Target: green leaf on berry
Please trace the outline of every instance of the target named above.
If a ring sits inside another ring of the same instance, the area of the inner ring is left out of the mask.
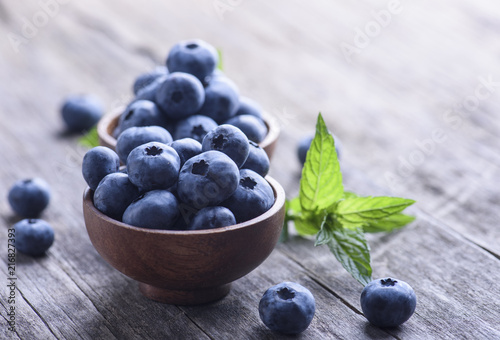
[[[335,148],[333,136],[329,132],[321,115],[319,113],[316,128],[316,133],[306,157],[306,161],[303,168],[300,184],[300,191],[299,196],[301,205],[304,210],[313,211],[320,211],[328,208],[342,198],[344,191],[343,192],[342,176]]]

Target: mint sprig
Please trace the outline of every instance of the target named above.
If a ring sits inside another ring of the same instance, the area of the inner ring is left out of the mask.
[[[297,233],[302,236],[316,236],[315,246],[326,245],[346,270],[357,280],[364,285],[368,284],[371,280],[372,269],[370,263],[370,249],[364,235],[365,232],[389,232],[402,227],[415,219],[411,216],[406,215],[401,212],[416,201],[408,199],[385,196],[371,197],[362,197],[352,192],[344,191],[339,163],[335,148],[335,142],[320,113],[317,120],[315,136],[308,151],[301,178],[299,196],[287,201],[284,231],[288,235],[288,222],[293,221]]]

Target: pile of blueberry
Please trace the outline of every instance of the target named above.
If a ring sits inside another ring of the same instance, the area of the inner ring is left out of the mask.
[[[246,221],[262,214],[274,204],[274,193],[272,187],[264,178],[269,168],[269,158],[260,146],[250,141],[242,131],[233,125],[222,124],[209,131],[201,142],[188,138],[173,141],[171,137],[154,134],[155,126],[148,127],[152,134],[132,134],[126,144],[122,144],[122,138],[118,140],[117,153],[107,147],[99,146],[88,151],[83,158],[82,173],[88,185],[94,191],[94,206],[108,216],[134,226],[153,229],[192,230],[222,227]],[[126,167],[120,169],[120,155],[127,155],[122,160]],[[129,150],[124,153],[125,145]]]
[[[240,95],[235,84],[216,68],[219,56],[215,48],[202,40],[190,40],[177,43],[167,55],[166,65],[139,76],[133,85],[135,97],[122,113],[113,134],[117,138],[116,151],[102,147],[96,147],[85,155],[82,166],[83,175],[94,194],[94,204],[98,210],[113,218],[135,226],[156,229],[199,229],[220,227],[242,222],[253,218],[268,210],[274,203],[274,194],[272,188],[264,178],[269,170],[269,159],[265,151],[258,145],[269,132],[262,116],[262,110],[256,102]],[[120,171],[120,164],[126,166]]]
[[[136,78],[133,87],[135,97],[127,106],[120,116],[118,124],[113,134],[116,139],[125,133],[129,134],[142,133],[139,129],[128,130],[133,127],[157,126],[167,131],[176,140],[190,137],[200,143],[206,134],[215,127],[222,124],[228,124],[238,127],[252,142],[259,143],[266,137],[268,129],[263,119],[261,107],[252,99],[240,95],[236,84],[216,68],[219,58],[217,51],[214,47],[202,40],[186,40],[178,43],[171,48],[166,60],[166,66],[161,66]],[[119,153],[120,157],[124,162],[124,156]],[[156,133],[160,133],[158,127]]]

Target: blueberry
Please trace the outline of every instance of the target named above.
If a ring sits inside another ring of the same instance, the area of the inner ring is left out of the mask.
[[[238,108],[235,115],[252,115],[257,117],[263,119],[263,110],[259,104],[255,101],[247,97],[241,96],[240,95]]]
[[[262,214],[271,208],[274,203],[274,193],[272,188],[268,182],[261,176],[252,170],[246,169],[240,169],[240,179],[238,187],[234,193],[225,201],[221,205],[230,209],[233,213],[238,223],[245,222]]]
[[[314,135],[309,135],[302,137],[299,141],[297,148],[297,156],[301,164],[304,165],[304,164],[306,160],[307,153],[314,138]],[[337,154],[338,159],[340,160],[341,156],[341,150],[342,148],[339,140],[337,137],[333,136],[334,137],[335,147]]]
[[[180,162],[181,168],[187,160],[201,153],[202,149],[201,143],[194,139],[190,138],[181,138],[183,139],[178,139],[169,144],[178,154],[180,159]]]
[[[131,127],[122,132],[118,138],[116,144],[116,151],[122,163],[126,164],[129,153],[138,146],[153,141],[167,144],[173,141],[171,134],[165,129],[159,126],[146,126],[142,127]]]
[[[116,172],[105,176],[99,184],[94,193],[94,205],[99,211],[112,218],[120,221],[125,210],[132,201],[139,196],[139,190],[135,185],[130,182],[128,175],[120,172]]]
[[[192,138],[196,140],[201,143],[205,135],[211,130],[217,127],[218,125],[214,120],[206,116],[200,115],[193,115],[178,122],[175,128],[174,138],[175,140],[185,138]]]
[[[29,217],[38,217],[48,205],[50,200],[51,194],[50,188],[46,181],[40,178],[35,178],[31,179],[27,179],[18,181],[10,188],[8,195],[8,200],[14,212],[20,216]]]
[[[212,46],[204,41],[197,39],[192,40],[187,40],[179,42],[171,48],[167,57],[166,64],[170,72],[185,72],[193,75],[201,81],[204,81],[206,77],[211,75],[214,71],[218,63],[218,54],[216,49]]]
[[[22,253],[33,256],[39,256],[44,254],[50,247],[53,243],[55,237],[54,230],[50,224],[43,220],[39,219],[24,219],[14,224],[15,232],[16,251],[17,250]]]
[[[270,161],[268,156],[264,149],[256,143],[252,141],[249,141],[250,148],[248,157],[244,164],[242,165],[241,169],[249,169],[254,171],[263,177],[264,177],[268,174],[270,166]]]
[[[155,100],[158,105],[170,119],[179,120],[187,117],[197,112],[203,105],[205,98],[205,92],[202,83],[195,77],[187,73],[175,72],[168,75],[164,81],[159,86],[156,92]]]
[[[165,144],[157,142],[150,142],[141,145],[133,149],[130,153],[127,159],[127,171],[130,181],[143,192],[158,189],[167,189],[173,185],[177,181],[180,168],[180,159],[176,151],[171,147]]]
[[[63,120],[70,131],[79,131],[88,130],[95,126],[105,112],[102,104],[99,99],[92,95],[71,95],[66,98],[61,108],[61,112]]]
[[[123,215],[123,222],[138,227],[153,229],[173,229],[174,226],[179,214],[178,202],[175,196],[168,190],[153,190],[141,195],[128,206]]]
[[[202,153],[187,160],[180,172],[177,188],[178,195],[181,201],[194,208],[199,209],[209,206],[213,206],[217,205],[232,195],[238,186],[239,176],[239,171],[237,166],[228,156],[221,152],[217,151],[208,151]]]
[[[136,96],[133,101],[142,100],[147,100],[155,102],[156,98],[156,93],[158,90],[161,84],[166,80],[168,75],[164,75],[157,78],[151,82],[151,83],[137,91]]]
[[[210,207],[206,207],[198,211],[198,212],[191,221],[187,229],[190,230],[213,229],[232,225],[237,224],[233,213],[228,209],[224,207],[218,206],[212,206]]]
[[[268,130],[266,125],[262,119],[256,116],[252,115],[238,115],[226,121],[226,124],[230,124],[235,126],[239,128],[246,135],[248,139],[253,141],[259,143],[263,141],[267,134]]]
[[[297,334],[302,332],[308,328],[315,314],[315,300],[313,295],[308,289],[297,283],[289,282],[283,282],[268,289],[262,297],[259,303],[259,315],[264,324],[271,330],[285,334]]]
[[[234,126],[227,124],[223,124],[208,132],[202,142],[202,151],[214,150],[221,151],[227,155],[235,162],[238,167],[242,167],[248,156],[250,147],[246,135],[239,129]]]
[[[407,321],[411,317],[415,310],[416,306],[416,296],[414,291],[410,285],[403,281],[391,278],[383,278],[374,280],[365,286],[361,294],[361,307],[365,316],[369,322],[376,326],[383,328],[388,327],[396,327]]]
[[[219,124],[227,120],[235,115],[238,108],[239,98],[239,94],[238,89],[234,83],[225,77],[217,77],[209,82],[209,83],[205,89],[205,99],[202,107],[198,112],[198,114],[205,115],[211,117]]]
[[[128,105],[124,111],[120,116],[118,125],[119,127],[119,133],[120,133],[131,127],[152,126],[161,126],[163,127],[167,125],[167,121],[155,103],[151,101],[147,100],[137,100]]]
[[[152,83],[157,79],[162,76],[164,76],[168,74],[168,69],[164,66],[159,66],[152,70],[152,71],[140,74],[135,80],[133,86],[133,93],[136,95],[142,89],[146,87]]]
[[[95,190],[100,182],[106,175],[119,171],[120,163],[118,155],[112,149],[102,146],[98,146],[87,151],[83,158],[82,165],[82,173],[84,178],[90,189]]]

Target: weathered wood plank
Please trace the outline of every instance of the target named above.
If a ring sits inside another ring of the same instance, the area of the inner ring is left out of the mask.
[[[402,10],[348,62],[339,46],[344,42],[354,44],[356,30],[375,20],[373,11],[388,10],[388,2],[372,1],[345,3],[318,1],[241,2],[220,15],[214,9],[214,2],[191,1],[179,2],[152,1],[142,4],[111,1],[61,4],[51,20],[15,52],[7,39],[0,39],[0,78],[9,80],[0,82],[0,185],[4,194],[15,179],[39,175],[48,180],[54,190],[53,202],[43,216],[56,227],[56,242],[46,258],[20,263],[20,282],[30,289],[19,288],[26,299],[19,300],[19,338],[79,336],[83,337],[150,338],[182,336],[186,338],[280,338],[268,332],[258,320],[256,307],[261,294],[268,286],[283,280],[296,280],[310,287],[318,300],[318,316],[302,338],[422,338],[497,338],[498,260],[472,243],[477,244],[498,256],[497,206],[500,199],[494,181],[499,171],[499,97],[495,85],[500,76],[495,67],[500,44],[496,34],[500,12],[490,1],[463,1],[438,4],[433,2],[401,3]],[[102,261],[87,239],[81,215],[81,195],[84,185],[79,170],[85,149],[77,146],[77,136],[64,135],[57,107],[65,94],[76,92],[96,92],[111,108],[128,101],[133,76],[163,61],[168,48],[178,40],[193,37],[204,38],[223,50],[225,71],[240,86],[241,93],[253,97],[280,120],[283,131],[271,172],[292,196],[297,190],[299,169],[294,148],[299,136],[313,130],[316,113],[322,111],[329,126],[343,141],[347,185],[365,194],[388,192],[418,199],[419,220],[409,228],[390,235],[370,237],[375,275],[395,275],[412,283],[420,300],[416,315],[398,330],[387,333],[370,326],[359,313],[359,294],[361,289],[324,248],[313,248],[309,241],[299,239],[278,247],[269,260],[248,276],[236,282],[230,295],[216,304],[190,308],[160,305],[140,297],[136,284],[115,271]],[[38,2],[11,2],[0,5],[1,32],[21,34],[24,22],[42,10]],[[481,77],[491,76],[494,82],[489,95],[483,90],[477,109],[471,109]],[[401,159],[408,161],[420,150],[426,159],[405,173]],[[0,200],[0,210],[5,228],[15,221],[5,200]],[[426,153],[422,146],[434,137],[435,149]],[[396,174],[397,184],[388,180],[388,174]],[[3,328],[0,337],[12,335]],[[0,244],[5,244],[5,235],[0,234]],[[384,188],[380,191],[371,181]]]

